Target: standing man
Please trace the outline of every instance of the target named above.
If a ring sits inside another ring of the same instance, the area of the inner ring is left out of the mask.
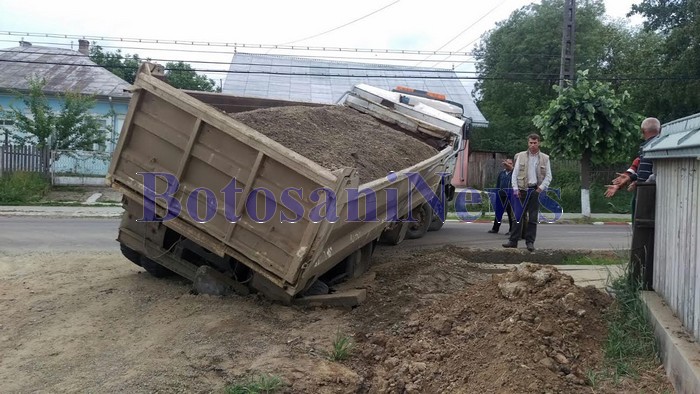
[[[498,233],[499,231],[504,212],[508,214],[509,228],[507,235],[509,235],[513,228],[513,215],[512,208],[509,202],[508,193],[512,188],[511,183],[511,177],[513,169],[513,163],[512,159],[505,159],[502,163],[504,169],[499,172],[496,185],[497,190],[496,197],[498,200],[494,202],[496,217],[495,217],[492,229],[487,232],[490,233]],[[502,207],[505,209],[500,209]]]
[[[640,146],[639,151],[639,155],[633,162],[630,168],[613,180],[611,185],[608,186],[605,196],[609,198],[615,195],[618,190],[630,183],[630,189],[634,190],[636,184],[631,182],[646,182],[653,173],[653,163],[651,159],[644,158],[643,149],[660,134],[661,126],[660,121],[655,118],[645,118],[641,125],[641,131],[644,141]]]
[[[549,156],[541,152],[539,148],[540,142],[540,136],[536,134],[529,134],[528,139],[528,150],[517,154],[514,168],[512,173],[513,197],[512,205],[516,220],[508,242],[503,244],[503,248],[516,248],[521,234],[523,223],[523,213],[527,212],[528,222],[525,237],[527,250],[533,253],[539,214],[539,195],[548,188],[552,178]]]

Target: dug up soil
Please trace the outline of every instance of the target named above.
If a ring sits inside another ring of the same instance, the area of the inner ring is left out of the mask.
[[[402,170],[418,163],[436,154],[437,150],[423,142],[385,124],[373,117],[347,107],[338,106],[318,107],[291,106],[256,110],[228,115],[233,118],[262,133],[284,146],[331,170],[346,167],[358,168],[360,184],[384,177],[390,172]]]
[[[553,267],[525,263],[510,271],[487,269],[477,261],[468,261],[465,251],[448,248],[412,252],[388,247],[378,249],[371,272],[346,286],[367,288],[367,302],[353,309],[289,307],[270,302],[256,295],[217,297],[191,294],[191,284],[178,278],[155,279],[121,256],[118,251],[11,254],[0,252],[0,392],[221,392],[232,383],[266,373],[281,378],[280,393],[605,393],[672,392],[662,368],[646,371],[638,378],[592,384],[586,373],[603,368],[602,346],[607,334],[602,317],[613,301],[598,289],[579,287]],[[337,335],[349,337],[354,344],[348,359],[336,362],[329,358]]]

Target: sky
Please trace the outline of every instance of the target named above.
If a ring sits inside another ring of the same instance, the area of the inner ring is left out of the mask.
[[[184,3],[188,7],[165,2],[123,0],[109,3],[74,0],[0,0],[0,49],[17,47],[20,38],[38,45],[77,49],[77,38],[84,37],[110,51],[121,48],[122,52],[156,60],[188,62],[197,70],[227,70],[234,48],[241,52],[336,57],[343,60],[416,66],[453,68],[466,71],[474,71],[473,58],[461,55],[362,53],[332,50],[327,48],[343,48],[469,52],[482,36],[515,10],[533,2],[524,0],[494,0],[490,1],[444,0],[433,1],[430,5],[424,0],[357,0],[352,2],[305,0],[294,1],[262,0],[245,2],[201,0]],[[631,6],[642,0],[605,0],[607,14],[612,18],[624,18]],[[189,41],[205,45],[177,45],[164,43],[103,40],[97,37],[143,40]],[[324,51],[274,49],[271,45],[326,47]],[[227,73],[207,72],[208,77],[220,82]],[[241,44],[267,46],[262,48],[241,46]],[[474,81],[464,80],[468,88]],[[631,23],[640,23],[638,18]]]

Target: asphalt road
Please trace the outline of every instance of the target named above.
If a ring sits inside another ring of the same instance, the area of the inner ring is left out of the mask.
[[[0,252],[19,253],[33,251],[118,251],[118,245],[115,240],[120,219],[72,218],[0,217]],[[592,250],[621,250],[629,248],[631,241],[631,227],[627,225],[604,225],[540,224],[538,228],[538,234],[535,246],[539,249]],[[484,249],[502,249],[501,245],[508,238],[503,234],[504,226],[501,234],[490,234],[486,232],[492,227],[490,223],[475,223],[447,222],[440,232],[431,232],[421,239],[404,241],[407,247],[431,247],[447,244]],[[519,248],[524,248],[524,242],[520,242]]]

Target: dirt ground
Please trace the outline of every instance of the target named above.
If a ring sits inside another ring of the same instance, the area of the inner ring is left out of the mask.
[[[636,381],[624,381],[618,386],[589,387],[585,381],[585,371],[600,367],[605,329],[600,317],[611,300],[598,290],[573,286],[570,279],[547,266],[521,266],[519,271],[498,275],[450,248],[413,252],[379,248],[372,271],[354,284],[368,289],[368,301],[355,309],[285,307],[253,295],[218,297],[191,294],[189,283],[176,279],[155,279],[116,253],[37,253],[18,255],[0,254],[0,392],[115,392],[221,392],[226,385],[244,377],[266,372],[281,377],[285,384],[282,393],[398,393],[477,392],[510,393],[533,392],[570,393],[664,392],[671,389],[662,369],[646,374]],[[351,336],[355,344],[350,359],[340,362],[329,361],[328,354],[337,333]]]
[[[361,184],[384,177],[391,171],[398,171],[409,167],[436,154],[436,150],[430,146],[384,124],[372,117],[347,107],[313,107],[293,106],[256,110],[228,115],[285,146],[321,165],[332,170],[342,167],[353,167],[358,169]]]

